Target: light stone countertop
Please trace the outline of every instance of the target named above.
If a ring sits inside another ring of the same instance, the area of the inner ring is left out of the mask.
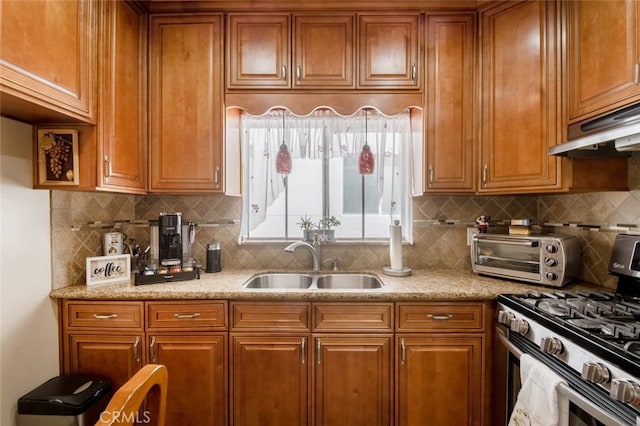
[[[494,300],[499,294],[523,293],[529,290],[538,291],[552,291],[558,288],[532,285],[517,282],[481,276],[471,272],[444,269],[438,270],[423,269],[412,271],[412,275],[407,277],[394,277],[385,275],[380,271],[363,271],[377,276],[384,284],[384,288],[367,290],[319,289],[246,289],[241,286],[249,278],[257,274],[267,272],[298,272],[311,273],[307,271],[224,270],[218,273],[201,273],[201,279],[134,286],[132,282],[94,285],[88,287],[84,285],[76,285],[53,290],[49,297],[59,299],[110,300],[196,300],[201,299],[269,300],[386,301],[473,300]],[[612,290],[582,282],[574,282],[562,288],[563,291],[581,290],[599,292]],[[356,271],[339,271],[344,274]]]

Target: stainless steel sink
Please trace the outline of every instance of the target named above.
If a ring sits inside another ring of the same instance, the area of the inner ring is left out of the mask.
[[[246,281],[243,285],[244,288],[251,289],[279,289],[283,290],[292,289],[332,289],[355,290],[369,290],[382,288],[383,284],[375,275],[354,273],[352,274],[317,274],[295,273],[264,273],[255,276]]]
[[[244,288],[259,289],[305,289],[310,287],[313,282],[313,276],[308,274],[288,273],[265,273],[253,277],[243,284]]]
[[[317,277],[316,285],[318,289],[360,289],[364,290],[369,289],[375,289],[382,288],[383,284],[376,276],[368,274],[328,274]]]

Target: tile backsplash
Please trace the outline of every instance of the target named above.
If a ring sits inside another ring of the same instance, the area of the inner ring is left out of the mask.
[[[493,222],[513,218],[533,218],[540,222],[555,225],[555,231],[579,236],[583,250],[583,266],[580,279],[614,288],[615,282],[607,272],[607,265],[617,225],[640,226],[640,158],[632,157],[630,161],[629,191],[573,194],[510,196],[465,196],[425,195],[414,199],[414,245],[404,247],[403,264],[413,268],[441,268],[470,269],[469,249],[466,244],[466,228],[473,225],[476,217],[482,214],[490,215]],[[238,244],[242,203],[241,198],[221,195],[185,196],[152,195],[142,196],[80,192],[52,191],[51,202],[53,277],[54,288],[85,283],[85,257],[102,255],[102,233],[114,230],[121,231],[146,246],[149,240],[149,230],[143,223],[157,218],[160,211],[181,211],[184,218],[202,225],[197,228],[194,256],[204,262],[207,242],[219,241],[222,245],[222,268],[285,269],[309,268],[311,260],[307,251],[283,252],[286,243],[252,243]],[[322,258],[339,258],[341,268],[352,270],[378,270],[389,264],[388,246],[383,244],[337,243],[322,246]]]

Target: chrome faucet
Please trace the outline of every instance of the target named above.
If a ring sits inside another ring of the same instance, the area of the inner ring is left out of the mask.
[[[316,272],[320,271],[320,254],[317,248],[310,244],[306,242],[302,241],[298,241],[291,244],[283,250],[292,254],[296,248],[301,247],[305,247],[311,252],[313,259],[313,271]]]

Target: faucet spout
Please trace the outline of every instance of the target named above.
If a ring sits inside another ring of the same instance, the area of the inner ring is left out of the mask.
[[[291,253],[295,251],[299,247],[305,247],[311,252],[313,259],[313,271],[316,272],[320,271],[320,255],[318,250],[312,245],[306,242],[302,241],[297,241],[287,246],[284,251]]]

